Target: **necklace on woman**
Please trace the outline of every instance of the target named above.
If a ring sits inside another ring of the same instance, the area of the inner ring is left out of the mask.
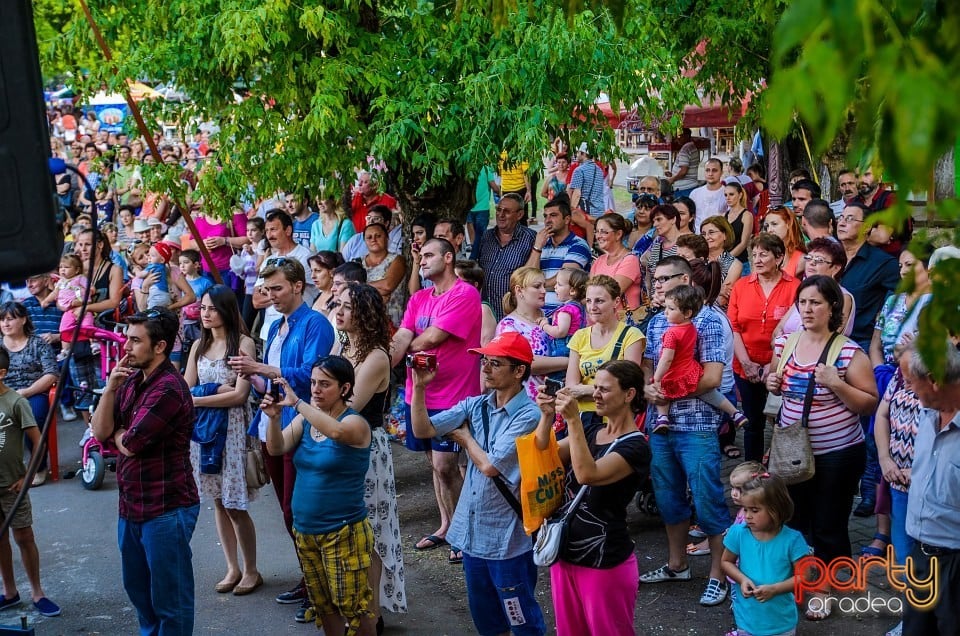
[[[329,437],[323,433],[310,424],[307,420],[307,424],[310,428],[310,433],[313,440],[319,443],[325,441]],[[339,420],[348,409],[348,407],[344,407],[344,408],[334,419],[339,421]]]
[[[616,263],[628,254],[628,250],[623,249],[616,254],[608,253],[607,256],[607,264],[610,265]]]
[[[525,321],[532,324],[538,324],[541,316],[542,318],[542,312],[540,317],[534,318],[526,315],[519,311],[520,310],[515,310],[514,313]]]

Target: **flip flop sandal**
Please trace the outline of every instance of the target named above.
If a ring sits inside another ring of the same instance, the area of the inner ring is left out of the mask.
[[[428,551],[448,544],[447,539],[430,534],[432,535],[424,535],[415,545],[415,549],[419,551]],[[428,545],[419,545],[425,541],[429,542]]]

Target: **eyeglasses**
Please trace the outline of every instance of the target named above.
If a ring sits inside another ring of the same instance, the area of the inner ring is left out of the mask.
[[[654,285],[662,285],[673,279],[685,275],[682,273],[676,273],[676,274],[664,276],[655,277],[651,280],[653,280]]]
[[[704,230],[706,231],[701,231],[701,236],[706,237],[710,236],[714,236],[722,234],[723,233],[717,230]]]
[[[850,214],[846,215],[842,215],[837,217],[837,221],[844,221],[850,223],[863,223],[864,219],[856,217],[853,215]]]
[[[495,206],[495,213],[515,213],[520,211],[520,208],[515,209],[509,208],[502,206]]]
[[[149,309],[141,314],[142,316],[148,320],[157,320],[161,318],[164,314],[158,309]]]
[[[293,259],[286,257],[271,257],[266,260],[266,264],[269,266],[283,266],[293,261]]]
[[[480,359],[481,366],[488,366],[494,369],[499,369],[504,366],[515,367],[516,365],[512,363],[493,359],[483,356]]]
[[[809,263],[816,265],[833,265],[834,263],[823,258],[818,256],[812,256],[808,254],[803,256],[803,260]]]

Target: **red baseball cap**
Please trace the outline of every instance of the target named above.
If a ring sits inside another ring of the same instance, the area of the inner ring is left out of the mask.
[[[169,263],[172,256],[173,251],[170,244],[163,242],[158,242],[152,246],[159,254],[165,263]]]
[[[490,356],[498,356],[514,359],[529,365],[533,362],[533,353],[529,343],[519,332],[503,332],[495,337],[484,347],[469,349],[471,353]]]

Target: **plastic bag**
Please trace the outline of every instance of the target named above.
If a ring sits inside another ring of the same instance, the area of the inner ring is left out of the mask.
[[[516,443],[521,475],[520,496],[523,514],[524,531],[529,535],[538,530],[546,519],[550,517],[561,505],[564,495],[565,471],[559,457],[558,446],[555,434],[551,431],[548,446],[542,451],[536,447],[535,432],[518,437]]]

